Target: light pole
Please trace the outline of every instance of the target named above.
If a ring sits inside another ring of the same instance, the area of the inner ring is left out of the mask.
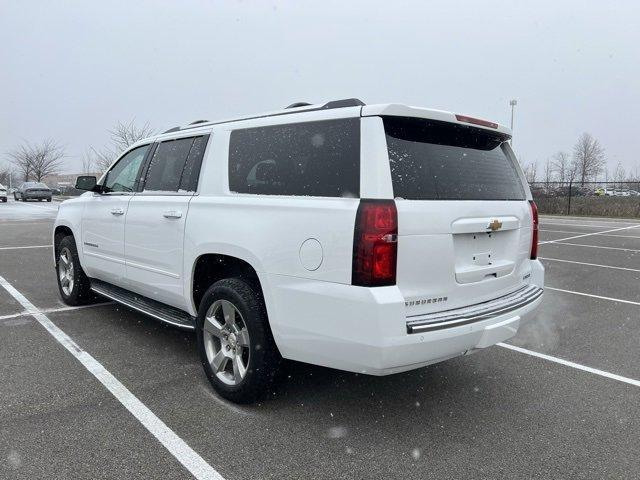
[[[514,108],[517,104],[517,100],[516,99],[512,99],[509,103],[511,107],[511,118],[510,127],[513,135],[514,114]],[[512,147],[513,144],[513,138],[512,136],[511,143],[510,141]]]

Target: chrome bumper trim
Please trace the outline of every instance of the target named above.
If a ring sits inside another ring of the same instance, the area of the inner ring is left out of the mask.
[[[534,285],[529,285],[502,297],[475,305],[467,307],[424,315],[417,319],[406,322],[407,329],[407,333],[411,334],[432,331],[464,325],[492,318],[521,308],[535,301],[543,295],[543,289]]]

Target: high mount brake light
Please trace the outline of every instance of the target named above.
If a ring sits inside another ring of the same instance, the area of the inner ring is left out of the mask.
[[[496,129],[498,128],[498,124],[496,123],[485,120],[467,116],[461,115],[456,114],[455,116],[458,121],[461,122],[478,125]]]
[[[537,206],[533,200],[530,200],[530,204],[532,213],[532,238],[531,253],[530,258],[533,260],[537,259],[538,241],[538,230],[539,224],[538,211]]]
[[[352,284],[366,287],[394,285],[396,281],[397,247],[397,238],[398,230],[396,206],[394,200],[361,200],[357,212],[355,225],[352,270]]]

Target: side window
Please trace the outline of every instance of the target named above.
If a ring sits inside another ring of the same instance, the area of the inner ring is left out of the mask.
[[[175,192],[179,190],[190,191],[196,190],[202,160],[208,136],[201,136],[165,141],[158,145],[150,162],[146,176],[144,191],[152,191]]]
[[[104,186],[108,192],[132,192],[134,189],[139,170],[150,145],[146,145],[137,148],[129,152],[118,161],[107,174],[104,182]]]
[[[242,193],[334,197],[359,197],[360,171],[360,118],[349,118],[235,130],[231,133],[229,152],[229,185],[231,191]]]
[[[195,192],[197,189],[198,182],[203,158],[209,136],[204,136],[195,138],[185,164],[180,183],[179,189],[184,191]]]

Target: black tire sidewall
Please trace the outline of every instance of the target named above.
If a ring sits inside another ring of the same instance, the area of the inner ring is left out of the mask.
[[[73,305],[80,305],[86,302],[89,291],[89,283],[87,278],[82,269],[79,259],[74,237],[70,236],[66,236],[61,241],[57,248],[56,255],[55,270],[58,287],[61,298],[66,304]],[[60,254],[66,247],[71,254],[71,259],[74,269],[74,286],[70,295],[65,295],[62,289],[59,277],[59,258]]]
[[[215,390],[224,397],[237,403],[247,403],[253,401],[267,393],[268,388],[275,378],[279,365],[279,355],[275,354],[275,346],[268,325],[268,321],[261,297],[243,280],[235,278],[218,281],[208,289],[201,302],[196,323],[197,344],[202,364],[208,378]],[[250,357],[246,375],[238,385],[228,385],[217,378],[208,361],[205,348],[203,326],[206,313],[210,307],[215,301],[221,299],[228,300],[236,307],[242,316],[250,337]]]

